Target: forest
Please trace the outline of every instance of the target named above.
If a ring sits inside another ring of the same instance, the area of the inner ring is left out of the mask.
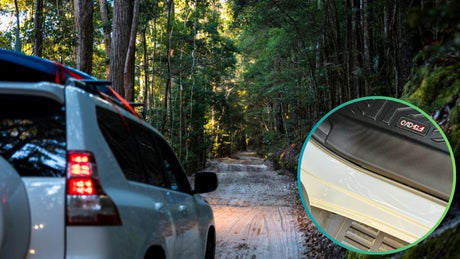
[[[362,96],[381,95],[405,99],[417,105],[429,114],[439,112],[437,118],[451,141],[457,158],[460,133],[458,115],[460,27],[459,18],[460,4],[455,1],[325,0],[310,1],[244,0],[203,1],[197,0],[55,0],[6,0],[1,2],[0,47],[46,58],[74,67],[102,79],[111,79],[114,88],[128,100],[144,105],[137,108],[141,116],[164,134],[188,169],[193,171],[203,166],[207,158],[229,156],[232,152],[250,147],[266,155],[278,156],[288,145],[303,142],[312,126],[331,109],[348,100]]]
[[[114,89],[130,101],[141,104],[136,108],[139,114],[162,133],[170,143],[190,173],[203,168],[207,158],[228,156],[239,150],[252,149],[294,171],[298,161],[283,161],[289,151],[299,155],[301,147],[310,130],[321,117],[339,104],[358,97],[381,95],[404,99],[423,109],[437,121],[446,134],[458,161],[460,144],[460,2],[448,0],[295,0],[289,1],[271,0],[1,0],[0,5],[0,47],[57,61],[76,68],[101,79],[112,80]]]

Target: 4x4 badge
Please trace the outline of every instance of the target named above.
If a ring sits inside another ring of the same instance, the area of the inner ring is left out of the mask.
[[[410,131],[416,133],[420,134],[425,135],[428,129],[428,126],[419,122],[417,122],[413,120],[407,118],[401,117],[398,122],[396,126]]]

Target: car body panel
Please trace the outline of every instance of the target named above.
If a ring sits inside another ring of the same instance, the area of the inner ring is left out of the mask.
[[[65,237],[64,233],[65,229],[65,178],[59,177],[23,177],[22,179],[26,188],[29,202],[30,210],[31,224],[30,222],[31,231],[29,249],[27,258],[63,258],[65,246]]]
[[[24,258],[28,250],[30,237],[30,211],[25,187],[19,175],[16,171],[4,158],[0,156],[0,169],[1,167],[0,179],[0,258]]]
[[[166,252],[173,251],[175,239],[175,232],[170,214],[162,204],[161,197],[157,192],[152,192],[151,187],[144,184],[130,182],[127,188],[120,189],[112,188],[108,188],[105,190],[116,204],[121,218],[122,226],[101,226],[97,227],[89,226],[67,226],[67,258],[142,258],[145,252],[153,243],[162,246]],[[168,258],[174,258],[173,254],[168,254]],[[88,236],[82,239],[81,236]]]
[[[174,258],[188,258],[196,256],[196,247],[202,246],[195,243],[200,242],[200,232],[199,230],[200,222],[196,220],[197,216],[196,205],[192,195],[174,191],[167,191],[163,193],[169,210],[172,214],[172,218],[176,227],[176,232],[177,238],[174,251],[175,251]]]
[[[8,82],[0,82],[0,94],[9,94],[26,95],[30,95],[44,97],[49,98],[56,101],[60,103],[64,103],[64,87],[60,85],[48,83],[42,82],[44,83],[36,83],[32,84],[28,83]]]

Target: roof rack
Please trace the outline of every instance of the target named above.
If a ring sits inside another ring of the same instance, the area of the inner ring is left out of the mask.
[[[133,106],[143,106],[138,103],[128,102],[122,97],[114,90],[110,86],[112,85],[111,81],[106,80],[86,79],[80,80],[73,78],[69,78],[65,85],[68,86],[73,86],[81,89],[89,93],[93,94],[102,98],[117,106],[122,108],[128,111],[134,115],[139,118],[138,114],[137,114],[133,108]]]
[[[52,82],[63,85],[68,78],[85,79],[94,79],[94,77],[81,71],[80,71],[57,62],[33,56],[26,55],[22,53],[0,48],[0,69],[2,72],[0,75],[0,81],[39,82],[45,81]]]
[[[0,48],[0,70],[4,71],[0,75],[0,81],[24,81],[24,74],[27,74],[26,82],[53,82],[62,85],[71,85],[93,94],[99,96],[120,107],[127,110],[139,118],[139,117],[132,107],[141,105],[134,103],[132,104],[128,102],[111,88],[112,83],[109,81],[96,79],[92,76],[80,71],[56,62],[34,56],[29,56],[22,53],[3,49]]]

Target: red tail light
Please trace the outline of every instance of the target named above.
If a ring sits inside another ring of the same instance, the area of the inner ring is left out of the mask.
[[[121,220],[117,209],[114,203],[106,194],[101,187],[97,178],[96,179],[97,171],[96,162],[93,154],[89,152],[79,151],[69,151],[67,158],[67,208],[66,212],[67,216],[67,225],[121,225]]]
[[[94,195],[97,193],[96,192],[94,188],[94,184],[92,179],[74,179],[70,178],[72,179],[68,179],[68,194],[71,195]]]
[[[69,168],[68,170],[69,176],[73,177],[84,176],[91,176],[92,174],[92,164],[94,163],[94,159],[90,153],[78,152],[69,152],[68,157]]]

